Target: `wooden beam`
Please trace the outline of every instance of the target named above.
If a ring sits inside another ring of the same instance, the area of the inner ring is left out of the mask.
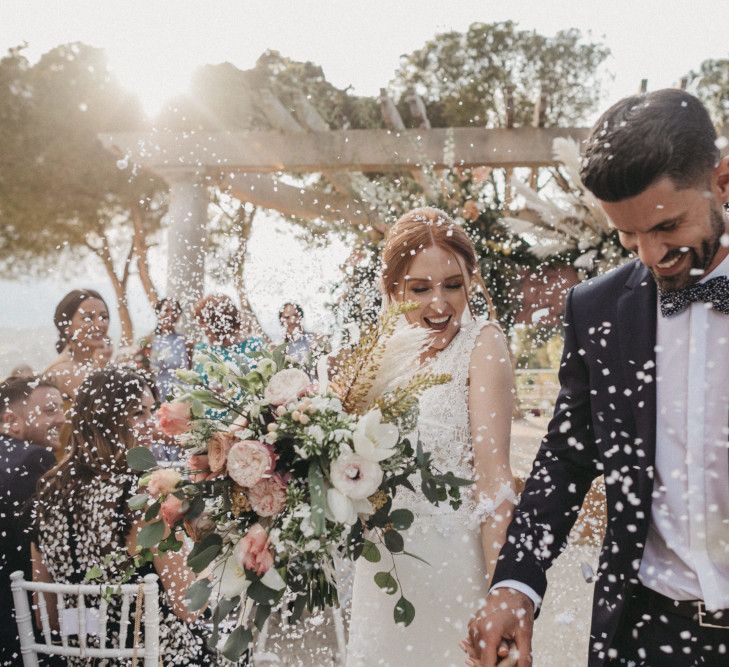
[[[272,131],[177,132],[161,131],[150,133],[110,133],[98,135],[104,146],[117,155],[127,156],[133,162],[153,170],[186,167],[200,168],[215,176],[229,172],[293,172],[352,171],[375,172],[410,171],[427,164],[437,169],[451,167],[445,160],[444,147],[452,139],[454,164],[461,167],[486,166],[506,168],[525,166],[553,166],[552,143],[556,137],[571,137],[580,142],[588,137],[589,128],[535,128],[491,129],[463,128],[408,129],[397,133],[386,130],[345,130],[297,134]]]
[[[219,186],[223,191],[228,191],[239,200],[277,211],[285,215],[310,220],[342,221],[352,225],[359,225],[363,227],[373,226],[364,205],[349,198],[308,188],[299,188],[282,182],[267,174],[232,174],[221,179]]]
[[[296,121],[291,113],[270,90],[265,88],[260,90],[258,94],[254,99],[254,103],[265,116],[268,121],[274,129],[286,132],[295,133],[304,131],[302,127]]]

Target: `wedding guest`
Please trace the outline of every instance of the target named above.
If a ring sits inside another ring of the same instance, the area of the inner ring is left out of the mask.
[[[19,378],[26,378],[33,377],[35,374],[31,366],[25,363],[22,363],[15,366],[11,371],[7,379],[16,377]]]
[[[30,544],[27,503],[35,492],[38,479],[55,464],[53,450],[60,447],[60,430],[65,420],[60,391],[55,386],[32,377],[28,378],[11,378],[0,384],[0,665],[19,665],[21,661],[9,575],[16,570],[23,570],[27,579],[31,577],[30,558]]]
[[[279,311],[279,320],[284,328],[284,341],[286,345],[286,354],[291,357],[298,363],[303,365],[310,373],[314,370],[317,359],[328,351],[326,341],[324,337],[305,331],[303,327],[304,312],[300,305],[289,301],[283,305]]]
[[[186,369],[190,367],[190,352],[186,338],[176,331],[176,325],[182,312],[179,302],[173,299],[167,298],[159,300],[155,306],[157,318],[157,324],[150,345],[150,368],[155,375],[157,391],[162,401],[173,395],[173,391],[178,382],[175,374],[178,369]]]
[[[56,343],[57,357],[44,372],[44,377],[55,384],[69,401],[73,400],[79,387],[90,372],[102,367],[108,362],[110,342],[107,336],[109,325],[109,310],[103,298],[98,292],[88,289],[77,289],[70,292],[59,302],[54,314],[54,323],[58,332],[58,339]]]
[[[258,337],[247,335],[242,331],[242,322],[239,310],[228,296],[222,295],[209,295],[199,300],[195,308],[195,318],[208,339],[208,343],[198,342],[195,346],[195,351],[206,353],[212,353],[226,361],[233,361],[249,366],[254,364],[252,354],[261,349],[263,345],[262,339]],[[201,372],[202,368],[199,364],[196,369]]]
[[[521,667],[529,664],[533,623],[546,590],[546,571],[561,551],[592,479],[604,473],[608,520],[595,583],[590,647],[586,662],[591,667],[626,665],[725,667],[729,662],[729,467],[727,434],[729,358],[729,222],[725,208],[729,200],[729,157],[720,157],[715,127],[700,100],[681,90],[667,89],[621,99],[599,118],[587,142],[581,178],[615,226],[622,245],[638,257],[623,266],[571,289],[566,300],[564,349],[559,376],[561,386],[553,417],[516,511],[494,575],[494,583],[480,616],[471,622],[466,644],[471,664],[496,665],[499,645],[515,642]]]
[[[78,391],[73,413],[73,438],[66,458],[42,478],[34,506],[33,542],[32,546],[33,576],[36,581],[80,584],[92,566],[102,566],[106,580],[117,579],[127,567],[133,566],[138,533],[145,524],[142,511],[131,510],[127,503],[135,493],[138,480],[127,468],[126,453],[131,447],[148,445],[154,433],[152,414],[154,400],[150,387],[140,375],[127,369],[107,368],[90,374]],[[162,585],[160,601],[160,643],[163,664],[188,665],[215,664],[205,646],[202,629],[184,603],[185,592],[196,576],[185,565],[185,554],[169,551],[136,569],[134,580],[156,572]],[[121,599],[115,596],[110,604],[107,636],[117,645],[121,618]],[[171,525],[175,498],[171,496],[171,501],[163,503],[161,515]],[[52,600],[48,606],[52,624],[57,625]],[[87,659],[70,659],[69,664],[87,665]],[[87,606],[93,602],[93,598],[87,598]]]

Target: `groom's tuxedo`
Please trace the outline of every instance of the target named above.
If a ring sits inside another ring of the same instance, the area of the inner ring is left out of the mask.
[[[560,371],[561,387],[553,416],[511,524],[493,579],[494,585],[509,579],[527,585],[541,597],[547,588],[545,571],[562,549],[593,478],[604,473],[606,481],[607,525],[596,579],[592,621],[589,667],[603,666],[617,631],[626,601],[640,584],[638,577],[649,531],[656,469],[656,363],[657,291],[654,279],[637,259],[599,278],[574,287],[566,300],[564,349]],[[729,476],[726,461],[717,474]]]

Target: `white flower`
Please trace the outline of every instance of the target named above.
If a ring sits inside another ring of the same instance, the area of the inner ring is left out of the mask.
[[[354,449],[361,457],[373,462],[379,462],[397,453],[395,448],[399,435],[397,427],[391,424],[382,422],[382,413],[378,408],[367,413],[360,419],[353,436]]]
[[[307,374],[300,369],[290,368],[277,372],[270,380],[264,391],[264,398],[272,405],[278,406],[283,405],[295,400],[304,393],[306,389],[310,384],[310,380]]]
[[[345,452],[332,462],[330,469],[330,478],[333,485],[336,489],[349,498],[355,500],[365,499],[378,489],[383,479],[383,472],[378,463],[367,459],[355,453]]]
[[[317,425],[313,425],[306,428],[306,434],[314,440],[317,444],[322,445],[325,437],[325,433],[321,426]]]
[[[273,375],[277,369],[277,365],[272,359],[264,358],[257,363],[256,369],[261,375],[265,377],[269,377]]]
[[[359,514],[370,515],[374,508],[367,498],[355,500],[349,498],[335,488],[330,488],[327,492],[327,505],[332,519],[338,523],[353,525],[357,520]]]
[[[228,558],[219,560],[215,565],[212,572],[213,581],[220,584],[220,596],[230,599],[241,594],[247,587],[249,583],[244,570],[240,567],[232,553]]]

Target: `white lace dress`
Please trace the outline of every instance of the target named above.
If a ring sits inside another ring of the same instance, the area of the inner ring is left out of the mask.
[[[435,507],[418,494],[398,492],[395,505],[409,508],[417,516],[413,527],[403,532],[406,550],[427,560],[429,565],[404,555],[396,556],[397,574],[405,597],[413,603],[416,611],[414,621],[407,627],[395,625],[393,609],[399,595],[389,595],[373,583],[373,576],[380,571],[387,571],[393,566],[388,552],[383,549],[383,559],[377,564],[359,558],[355,572],[347,663],[348,667],[382,665],[393,667],[463,665],[465,656],[458,643],[465,638],[469,618],[481,605],[487,593],[486,572],[473,487],[462,490],[463,503],[456,512],[447,502]],[[421,398],[417,430],[424,449],[432,452],[434,465],[443,472],[451,471],[459,477],[473,478],[472,454],[468,412],[468,378],[471,354],[479,333],[484,326],[496,326],[479,318],[464,325],[448,347],[432,360],[429,369],[438,373],[450,373],[452,382],[428,390]]]

